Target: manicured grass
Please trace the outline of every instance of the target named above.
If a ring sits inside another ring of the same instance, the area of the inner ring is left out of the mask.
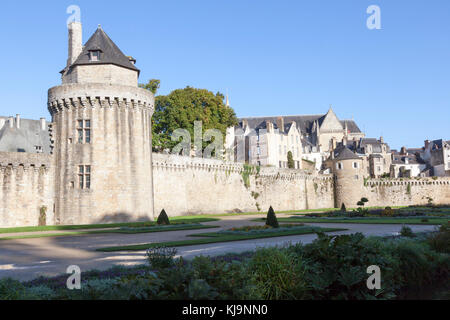
[[[188,235],[191,237],[201,237],[202,239],[175,241],[156,243],[151,243],[135,245],[112,247],[102,248],[96,250],[98,251],[104,252],[125,251],[140,251],[159,246],[173,247],[197,245],[225,242],[238,241],[256,239],[289,236],[308,234],[315,233],[319,231],[325,232],[344,231],[347,229],[335,228],[321,228],[312,227],[299,230],[290,230],[279,232],[261,233],[245,235],[234,235],[218,233],[207,233]]]
[[[29,239],[34,238],[55,237],[70,236],[74,236],[96,234],[137,234],[144,233],[165,232],[187,230],[194,230],[205,229],[218,228],[218,226],[192,225],[186,225],[181,224],[177,225],[173,225],[166,227],[159,227],[137,228],[134,231],[132,228],[128,229],[107,229],[91,231],[80,231],[60,233],[46,234],[41,234],[25,235],[5,237],[1,237],[0,240]]]
[[[278,218],[278,222],[291,223],[343,223],[366,224],[400,224],[423,225],[437,225],[444,224],[448,223],[449,219],[447,218],[426,218],[429,222],[424,222],[421,220],[425,218],[376,218],[378,217],[370,218],[372,217],[364,218],[309,218],[295,217],[290,218]],[[265,219],[256,219],[253,221],[259,221],[257,222],[265,221]]]
[[[47,231],[70,230],[78,230],[101,229],[111,229],[125,227],[131,227],[129,228],[138,227],[155,226],[157,222],[153,221],[148,221],[146,222],[134,222],[124,223],[102,224],[78,225],[45,226],[35,227],[20,227],[4,228],[0,228],[0,234],[14,233],[31,232]],[[184,217],[174,217],[170,219],[172,224],[187,224],[200,223],[216,221],[221,220],[210,217],[194,216],[190,216]]]
[[[337,208],[332,208],[334,209],[325,209],[307,210],[297,211],[293,211],[292,215],[297,215],[304,216],[305,213],[315,213],[313,212],[321,213],[325,213],[339,211],[341,210]],[[370,210],[385,209],[385,207],[375,206],[371,207],[366,207],[364,208]],[[390,208],[395,209],[405,209],[409,207],[399,206],[393,206]],[[354,208],[348,207],[347,210],[349,211],[353,209],[357,209],[356,207]],[[276,213],[291,213],[289,212],[285,212],[280,211]]]

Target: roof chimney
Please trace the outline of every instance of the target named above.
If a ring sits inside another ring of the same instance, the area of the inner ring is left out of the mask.
[[[401,152],[401,155],[407,155],[406,147],[402,147],[401,150],[400,154]]]
[[[0,129],[2,129],[5,124],[5,119],[4,118],[0,118]]]
[[[277,123],[276,121],[279,131],[284,133],[284,118],[282,117],[278,117],[277,119]]]
[[[9,127],[12,128],[14,127],[14,119],[11,115],[11,117],[9,117]]]
[[[68,59],[68,66],[72,65],[76,60],[78,58],[82,51],[83,46],[82,45],[82,26],[80,22],[73,22],[68,25],[69,35]]]
[[[42,131],[46,130],[46,119],[44,118],[40,118],[40,123],[41,129]]]
[[[384,143],[384,139],[382,135],[380,138],[380,142],[383,143]]]
[[[268,121],[266,121],[266,126],[267,132],[273,132],[273,126],[272,122]]]
[[[20,124],[21,117],[20,119],[20,114],[16,114],[16,125],[17,129],[20,129],[20,125],[21,123]]]
[[[428,148],[430,144],[430,140],[426,140],[425,139],[424,144],[426,150]]]
[[[337,140],[334,136],[331,140],[331,146],[332,150],[335,150],[337,146]]]

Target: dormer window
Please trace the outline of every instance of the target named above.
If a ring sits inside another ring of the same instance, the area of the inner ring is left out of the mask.
[[[100,57],[101,51],[99,50],[92,50],[94,51],[90,51],[89,54],[90,61],[100,61]]]

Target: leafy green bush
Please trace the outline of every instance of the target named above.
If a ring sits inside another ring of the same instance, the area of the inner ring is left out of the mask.
[[[410,227],[406,226],[403,226],[400,231],[400,235],[404,237],[414,237],[415,235]]]
[[[19,281],[11,279],[12,278],[7,278],[3,279],[0,279],[0,301],[3,300],[16,300],[21,299],[24,293],[25,289],[25,287]]]
[[[174,258],[177,252],[177,249],[163,246],[157,246],[147,250],[147,258],[152,268],[159,269],[171,267],[174,263]]]
[[[394,216],[394,212],[395,213],[393,209],[392,208],[388,206],[389,207],[387,207],[382,211],[381,215],[386,217],[390,217]]]
[[[164,209],[163,209],[158,217],[157,222],[158,225],[170,225],[169,217],[168,216]]]
[[[274,228],[278,228],[279,226],[279,224],[274,211],[272,207],[272,205],[269,209],[266,220],[266,225],[270,226]]]
[[[295,169],[295,163],[293,157],[293,155],[291,151],[290,150],[287,154],[287,158],[288,166],[289,169]]]
[[[26,288],[22,298],[24,300],[52,300],[55,296],[55,291],[50,288],[46,286],[40,285],[42,286],[37,286],[29,288]]]
[[[392,247],[392,253],[396,258],[396,260],[400,262],[397,270],[399,280],[403,286],[416,288],[431,282],[430,281],[430,269],[431,265],[425,253],[426,249],[424,246],[411,241],[401,241]]]
[[[427,241],[431,248],[436,251],[438,252],[450,254],[450,230],[447,225],[442,225],[440,228],[439,232],[434,233],[428,237]]]
[[[319,238],[311,244],[304,246],[303,250],[303,258],[309,262],[307,266],[306,281],[309,284],[311,295],[314,299],[323,299],[327,300],[342,299],[351,300],[358,299],[373,299],[377,298],[386,299],[392,298],[395,294],[394,289],[388,282],[384,282],[383,291],[368,290],[366,283],[368,276],[366,272],[368,266],[377,265],[383,270],[384,274],[387,278],[390,272],[389,261],[387,256],[376,242],[366,242],[363,235],[359,234],[336,236],[328,236],[323,233],[319,233]]]
[[[274,300],[287,299],[301,299],[306,297],[306,286],[304,277],[305,269],[304,265],[300,257],[293,254],[285,250],[281,250],[278,248],[264,248],[257,251],[249,263],[248,268],[248,274],[252,276],[252,280],[256,287],[257,293],[261,299],[267,300],[276,299]]]

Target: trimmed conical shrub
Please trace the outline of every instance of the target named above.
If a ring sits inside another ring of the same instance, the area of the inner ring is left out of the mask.
[[[267,216],[266,221],[266,225],[270,226],[274,228],[279,228],[279,224],[274,211],[272,207],[270,207]]]
[[[157,220],[157,224],[160,225],[170,225],[170,223],[169,218],[164,209],[163,209],[160,214]]]
[[[346,203],[342,203],[341,210],[341,212],[346,212],[347,210],[345,204]]]

